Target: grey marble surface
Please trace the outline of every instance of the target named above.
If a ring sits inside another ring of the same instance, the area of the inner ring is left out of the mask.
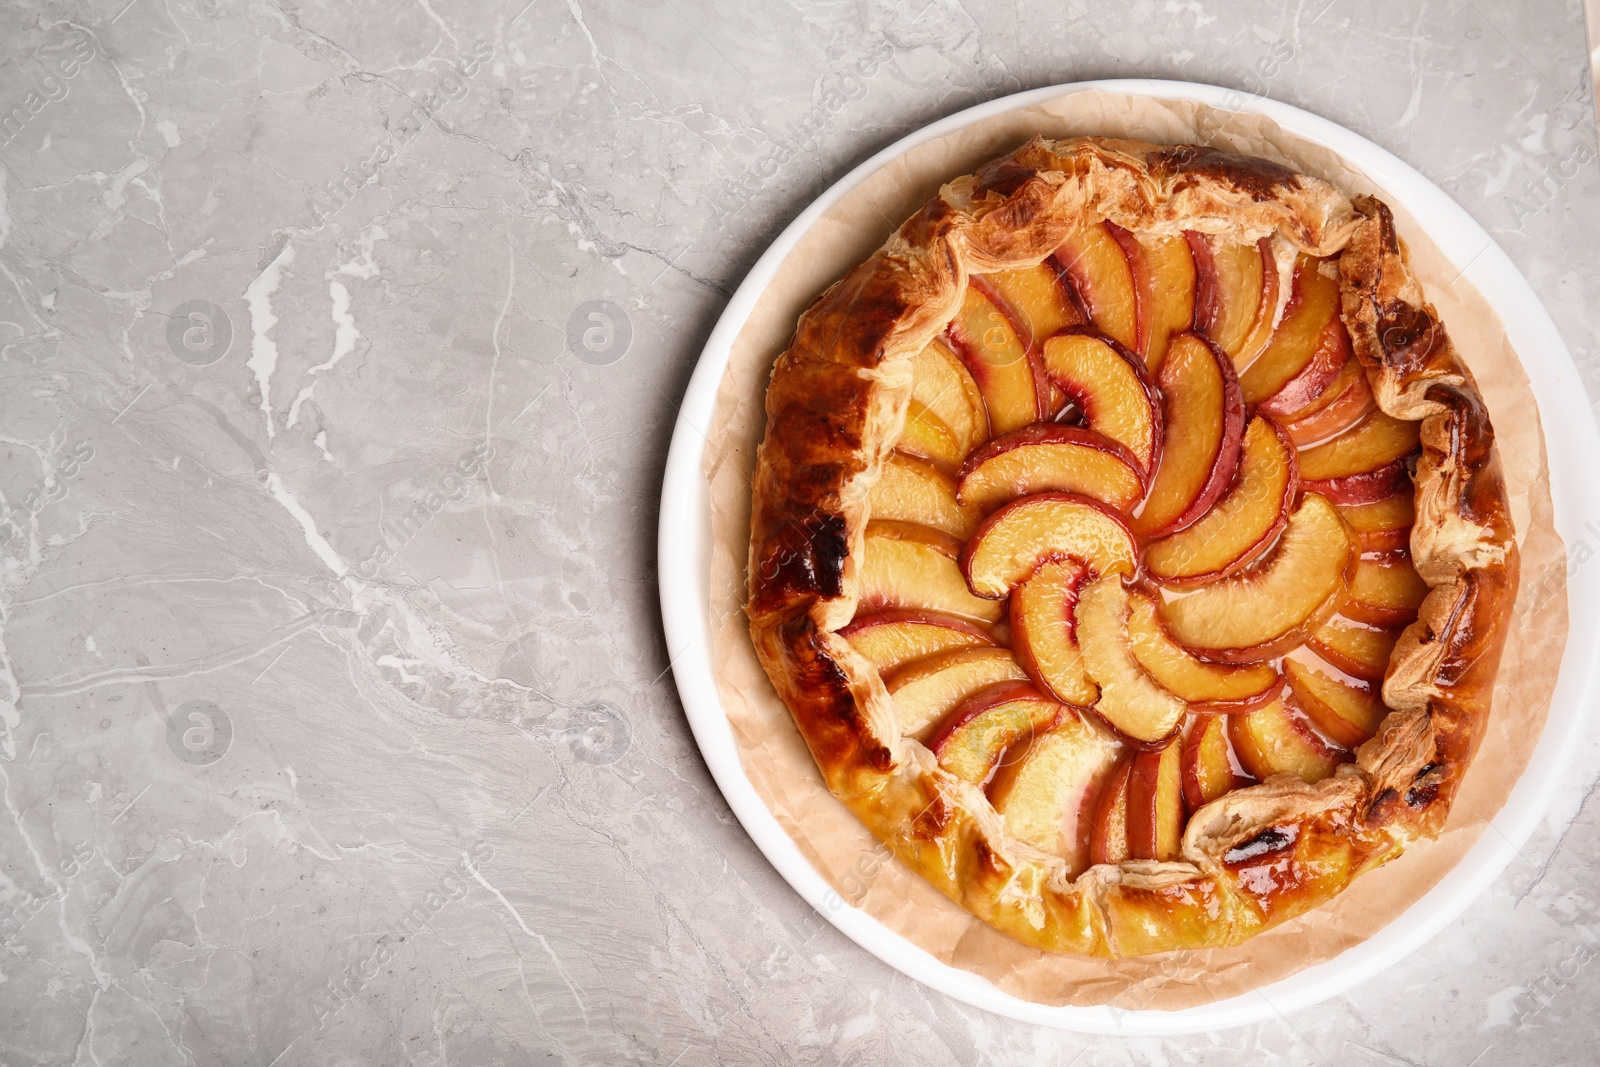
[[[1595,1062],[1600,806],[1585,805],[1600,769],[1595,737],[1578,752],[1550,817],[1490,892],[1416,955],[1343,997],[1249,1029],[1169,1040],[1096,1039],[1019,1025],[942,998],[880,964],[809,913],[742,833],[698,758],[672,683],[656,605],[654,522],[666,444],[686,378],[728,294],[781,226],[852,164],[936,116],[1024,88],[1095,77],[1152,76],[1220,83],[1308,107],[1386,146],[1443,186],[1496,235],[1545,301],[1600,397],[1596,125],[1578,1],[1108,0],[1024,5],[541,0],[511,4],[246,0],[71,0],[0,9],[0,1064],[658,1063],[1575,1064]]]

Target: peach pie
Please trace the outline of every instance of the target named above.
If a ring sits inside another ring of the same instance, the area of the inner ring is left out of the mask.
[[[1328,901],[1358,875],[1439,831],[1483,729],[1517,575],[1517,555],[1490,424],[1473,379],[1411,273],[1389,209],[1273,163],[1197,147],[1082,139],[1033,142],[950,184],[805,311],[771,378],[755,482],[747,612],[755,646],[832,792],[901,859],[976,917],[1038,948],[1114,957],[1233,944]]]

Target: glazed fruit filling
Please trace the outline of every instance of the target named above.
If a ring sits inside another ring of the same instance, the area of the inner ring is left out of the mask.
[[[926,744],[946,771],[984,790],[1013,836],[1066,859],[1075,874],[1093,863],[1176,858],[1189,816],[1228,792],[1283,773],[1312,783],[1335,773],[1388,714],[1379,689],[1395,643],[1428,591],[1409,559],[1417,427],[1379,412],[1340,318],[1336,264],[1280,251],[1269,238],[1252,246],[1201,235],[1145,238],[1104,222],[1083,226],[1038,267],[973,277],[949,327],[913,359],[914,385],[903,434],[872,493],[856,618],[841,632],[880,671],[906,734]]]

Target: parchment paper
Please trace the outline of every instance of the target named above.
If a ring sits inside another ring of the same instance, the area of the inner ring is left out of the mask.
[[[913,150],[854,190],[810,229],[780,268],[735,341],[710,431],[705,470],[712,502],[711,610],[721,702],[733,725],[745,771],[769,808],[837,894],[942,961],[986,977],[1012,995],[1046,1005],[1112,1004],[1123,1009],[1179,1009],[1232,997],[1321,963],[1378,932],[1437,883],[1467,853],[1519,778],[1541,733],[1567,633],[1564,548],[1553,528],[1542,432],[1527,378],[1496,316],[1479,293],[1461,278],[1401,205],[1343,159],[1260,118],[1196,105],[1087,91],[998,116]],[[764,427],[763,398],[772,363],[790,339],[797,317],[816,295],[870,253],[943,184],[1035,136],[1124,136],[1160,143],[1203,143],[1272,159],[1335,183],[1349,194],[1373,192],[1390,204],[1424,287],[1479,384],[1493,419],[1522,553],[1522,588],[1499,675],[1490,723],[1440,839],[1414,846],[1398,860],[1358,879],[1330,904],[1237,947],[1114,962],[1041,952],[1014,941],[966,913],[895,859],[826,789],[790,717],[755,658],[743,614],[752,463]]]

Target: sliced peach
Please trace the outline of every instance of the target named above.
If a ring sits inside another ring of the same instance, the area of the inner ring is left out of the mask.
[[[1195,328],[1216,340],[1216,332],[1211,328],[1218,315],[1218,267],[1211,238],[1196,231],[1183,231],[1183,236],[1189,248],[1196,274],[1195,307]]]
[[[956,498],[956,481],[928,462],[900,454],[893,454],[883,465],[880,477],[868,495],[873,518],[909,521],[934,528],[964,540],[971,535],[980,517],[975,508],[961,505]]]
[[[1251,779],[1239,773],[1235,766],[1230,744],[1226,718],[1218,715],[1202,715],[1197,718],[1185,738],[1182,756],[1182,777],[1184,798],[1191,812],[1235,789],[1251,784]]]
[[[1396,419],[1380,411],[1373,411],[1349,432],[1320,445],[1305,450],[1300,457],[1302,477],[1309,482],[1339,479],[1376,471],[1404,458],[1419,447],[1419,422]]]
[[[1112,734],[1088,717],[1065,711],[1052,728],[1036,733],[1021,760],[1007,761],[998,771],[988,791],[994,808],[1003,818],[1008,835],[1067,861],[1069,875],[1074,877],[1090,865],[1091,828],[1096,805],[1123,749]]]
[[[1142,509],[1131,524],[1143,536],[1159,536],[1185,529],[1206,514],[1231,483],[1238,465],[1246,415],[1231,360],[1215,343],[1191,332],[1175,336],[1157,377],[1163,404],[1164,438],[1156,471]]]
[[[1077,635],[1087,673],[1100,685],[1100,697],[1095,710],[1122,734],[1145,746],[1161,743],[1173,733],[1188,709],[1183,701],[1156,683],[1140,666],[1133,652],[1128,627],[1128,596],[1118,576],[1099,578],[1082,589],[1077,608]]]
[[[929,611],[889,609],[858,616],[839,631],[857,652],[873,663],[880,673],[886,673],[913,660],[951,649],[995,646],[994,638],[987,630],[965,619]]]
[[[1143,251],[1140,260],[1143,266],[1136,281],[1141,317],[1147,325],[1144,355],[1148,366],[1154,371],[1161,367],[1173,335],[1190,331],[1194,325],[1196,302],[1196,266],[1187,241],[1181,237],[1142,236],[1138,239]]]
[[[1299,486],[1295,452],[1282,430],[1269,419],[1256,417],[1244,432],[1237,477],[1224,496],[1198,521],[1179,532],[1147,544],[1145,562],[1151,573],[1171,585],[1186,585],[1216,580],[1241,570],[1268,550],[1286,523]]]
[[[1280,700],[1257,712],[1227,718],[1229,736],[1240,762],[1255,777],[1263,780],[1275,774],[1293,774],[1309,784],[1334,775],[1340,763],[1350,760],[1351,754],[1330,744],[1313,729],[1302,713]]]
[[[1409,543],[1410,531],[1415,519],[1414,492],[1404,490],[1370,503],[1340,506],[1341,514],[1357,534],[1364,552],[1380,552],[1406,548]]]
[[[1270,308],[1276,304],[1265,301],[1264,287],[1267,274],[1259,245],[1215,242],[1203,235],[1190,231],[1185,233],[1197,269],[1196,327],[1214,340],[1232,357],[1236,358],[1265,304]],[[1276,277],[1275,268],[1272,273],[1275,299]]]
[[[1042,372],[1038,360],[1038,352],[1045,339],[1064,328],[1087,323],[1087,317],[1078,305],[1070,283],[1061,267],[1052,257],[1035,267],[971,277],[970,283],[979,285],[994,303],[1008,315],[1017,334],[1029,346],[1030,357],[1034,362],[1035,384],[1038,391],[1041,417],[1051,418],[1063,405],[1064,397]]]
[[[1369,503],[1400,492],[1411,492],[1413,487],[1407,458],[1402,458],[1377,469],[1344,476],[1317,480],[1303,480],[1302,487],[1305,491],[1317,492],[1339,505],[1356,505]]]
[[[1068,557],[1043,564],[1013,591],[1010,601],[1010,619],[1016,658],[1022,667],[1044,691],[1064,703],[1086,708],[1098,700],[1099,690],[1085,670],[1076,635],[1075,609],[1082,586],[1091,578],[1087,564]]]
[[[937,611],[981,622],[997,622],[1003,613],[1002,604],[972,596],[954,556],[947,536],[928,529],[925,535],[896,524],[870,523],[866,535],[863,556],[857,572],[858,593],[862,610],[872,611],[893,608]]]
[[[1135,319],[1134,324],[1135,343],[1128,346],[1148,363],[1148,348],[1153,307],[1153,280],[1151,276],[1151,266],[1146,260],[1144,244],[1129,231],[1107,220],[1104,225],[1106,231],[1121,249],[1127,262],[1133,290]]]
[[[1337,314],[1332,314],[1324,325],[1305,364],[1287,378],[1278,389],[1258,402],[1255,409],[1261,413],[1286,420],[1299,417],[1300,413],[1316,406],[1335,382],[1345,380],[1345,368],[1354,360],[1348,333]],[[1251,369],[1264,365],[1260,360]]]
[[[1065,327],[1083,325],[1087,320],[1075,302],[1069,285],[1055,261],[1048,259],[1043,263],[1033,267],[974,276],[971,282],[984,286],[995,303],[1012,314],[1015,328],[1026,344],[1037,347],[1047,338]]]
[[[956,492],[958,500],[985,513],[1014,498],[1051,490],[1090,496],[1122,512],[1130,508],[1144,495],[1144,483],[1136,460],[1124,446],[1087,428],[1042,422],[996,437],[971,454],[962,468]]]
[[[1143,361],[1125,347],[1089,329],[1073,327],[1046,340],[1042,350],[1043,365],[1050,378],[1082,412],[1089,427],[1126,447],[1136,458],[1142,471],[1151,471],[1157,460],[1163,433],[1161,405]]]
[[[1349,685],[1296,660],[1286,660],[1284,666],[1296,704],[1320,731],[1336,744],[1352,749],[1373,737],[1388,711],[1375,687]]]
[[[1025,682],[1027,678],[1008,651],[998,647],[971,647],[946,650],[912,662],[891,673],[883,680],[899,712],[902,732],[908,736],[917,736],[944,718],[968,697],[990,686],[1006,681]]]
[[[1408,551],[1398,551],[1360,559],[1349,589],[1349,596],[1339,612],[1347,618],[1378,627],[1403,627],[1416,619],[1419,607],[1430,589],[1415,569]]]
[[[1282,390],[1257,406],[1259,410],[1271,409],[1274,417],[1284,423],[1306,419],[1321,411],[1341,395],[1357,377],[1365,378],[1365,372],[1348,347],[1348,331],[1343,336],[1343,344],[1331,343],[1330,338],[1334,322],[1343,323],[1336,316],[1325,329],[1313,362],[1321,362],[1325,368],[1328,363],[1339,358],[1339,353],[1343,349],[1343,357],[1334,372],[1317,391],[1297,404],[1288,404],[1289,397]],[[1285,389],[1295,385],[1296,379],[1291,379]]]
[[[1034,422],[1042,416],[1033,361],[1026,345],[1016,332],[1007,315],[990,300],[980,287],[968,286],[957,315],[948,326],[946,336],[953,350],[959,355],[974,379],[984,400],[991,432],[1003,433]]]
[[[1282,674],[1278,674],[1271,685],[1263,692],[1247,698],[1229,701],[1215,701],[1195,702],[1190,704],[1190,710],[1196,713],[1227,716],[1250,713],[1266,706],[1281,696],[1286,686],[1286,679]]]
[[[1308,647],[1333,666],[1351,676],[1366,681],[1380,681],[1384,678],[1401,630],[1372,628],[1335,616],[1311,633],[1307,640]]]
[[[966,454],[964,440],[930,409],[917,400],[911,400],[908,406],[906,421],[900,437],[896,443],[896,449],[902,453],[930,461],[944,469],[952,471],[958,469]]]
[[[1092,323],[1132,352],[1140,351],[1142,339],[1139,334],[1137,299],[1133,271],[1124,248],[1105,223],[1094,223],[1075,228],[1054,256],[1066,271],[1080,304],[1087,312]]]
[[[1277,546],[1256,567],[1197,589],[1164,605],[1164,615],[1170,631],[1179,642],[1207,659],[1228,662],[1264,661],[1298,644],[1339,606],[1357,559],[1356,539],[1332,505],[1323,497],[1308,493],[1288,523]]]
[[[1106,779],[1096,803],[1091,835],[1090,860],[1092,864],[1119,864],[1131,858],[1128,836],[1128,797],[1133,761],[1131,754],[1121,762]]]
[[[1183,830],[1184,802],[1182,786],[1182,738],[1175,738],[1159,751],[1142,751],[1134,754],[1129,779],[1126,821],[1129,851],[1132,858],[1165,861],[1178,857]]]
[[[917,523],[899,520],[873,518],[868,523],[864,534],[869,538],[885,538],[925,545],[948,557],[957,558],[962,550],[962,541],[946,532]]]
[[[1013,750],[1027,742],[1037,732],[1053,725],[1064,708],[1022,682],[1001,682],[980,691],[967,698],[950,713],[928,743],[941,767],[956,777],[981,787],[986,784],[1002,761],[1019,762],[1023,755]]]
[[[1067,493],[1050,492],[1032,495],[1009,503],[987,518],[964,548],[960,562],[970,590],[978,597],[1001,599],[1045,561],[1066,557],[1082,560],[1099,575],[1132,574],[1137,567],[1138,549],[1136,540],[1119,514],[1092,498]]]
[[[1258,245],[1258,251],[1263,263],[1263,275],[1261,301],[1252,327],[1235,351],[1230,351],[1238,368],[1247,367],[1258,359],[1271,343],[1276,330],[1279,295],[1282,284],[1280,269],[1269,238],[1263,238]]]
[[[941,339],[934,339],[913,358],[913,402],[935,416],[949,429],[963,456],[989,437],[988,419],[983,399],[976,382],[959,357]]]
[[[1305,448],[1319,444],[1348,430],[1376,409],[1376,403],[1365,373],[1358,360],[1351,358],[1330,386],[1328,395],[1301,412],[1296,412],[1285,425],[1297,447]]]
[[[1336,318],[1340,297],[1338,283],[1321,272],[1313,259],[1302,257],[1296,267],[1293,294],[1281,320],[1261,354],[1247,365],[1239,376],[1241,390],[1247,403],[1258,404],[1270,399],[1310,366],[1328,325]],[[1305,397],[1313,396],[1338,370],[1334,367]]]
[[[1248,711],[1269,701],[1281,685],[1280,675],[1272,666],[1265,664],[1234,666],[1209,663],[1196,658],[1173,640],[1160,620],[1156,597],[1137,591],[1129,597],[1128,632],[1135,660],[1154,681],[1187,703],[1198,707],[1217,705],[1228,711]]]

